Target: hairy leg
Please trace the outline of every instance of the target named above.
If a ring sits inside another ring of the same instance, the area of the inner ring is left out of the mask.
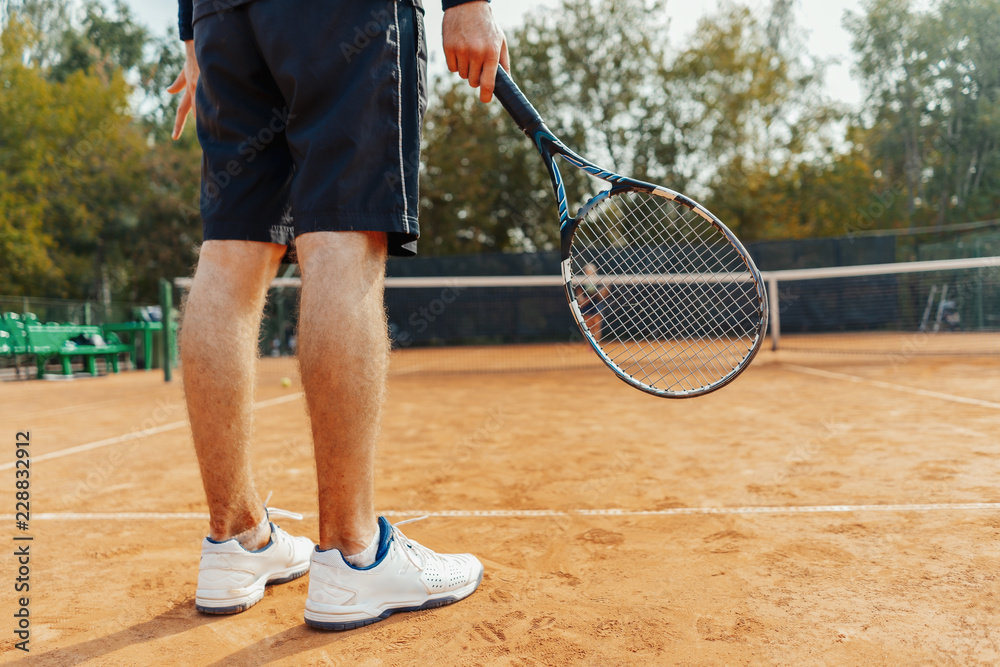
[[[265,515],[252,478],[251,445],[254,383],[259,325],[268,285],[277,272],[285,246],[243,241],[208,241],[202,246],[193,284],[186,302],[180,338],[184,386],[194,442],[210,512],[210,538],[217,540],[227,539],[260,523]]]
[[[374,458],[384,399],[389,347],[383,295],[386,252],[385,234],[365,232],[317,232],[300,235],[295,242],[303,277],[300,311],[298,349],[300,367],[311,420],[318,475],[321,549],[337,548],[344,554],[355,554],[366,548],[377,530],[374,503]]]

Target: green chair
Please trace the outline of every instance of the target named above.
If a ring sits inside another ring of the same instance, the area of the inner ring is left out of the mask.
[[[129,351],[128,346],[122,344],[114,334],[104,334],[100,327],[83,325],[36,325],[26,326],[30,350],[35,355],[38,377],[44,377],[46,363],[53,358],[58,358],[64,375],[72,375],[72,359],[80,356],[87,372],[92,376],[97,376],[96,358],[104,358],[107,370],[112,373],[118,373],[118,355]],[[99,337],[104,344],[97,345],[77,343],[71,340],[80,336]]]
[[[10,349],[10,354],[14,359],[16,375],[20,378],[21,374],[20,359],[21,355],[28,355],[33,354],[27,340],[27,335],[24,323],[21,317],[17,313],[9,312],[5,312],[0,318],[4,330],[8,335],[8,340],[7,344]]]

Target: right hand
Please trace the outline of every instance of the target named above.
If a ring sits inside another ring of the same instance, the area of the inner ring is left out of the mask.
[[[444,49],[449,70],[468,80],[471,87],[480,89],[480,100],[487,104],[492,98],[498,65],[509,71],[509,59],[505,35],[495,21],[488,1],[480,0],[455,6],[445,11],[442,28]]]
[[[188,114],[195,110],[194,100],[200,71],[196,58],[193,40],[184,41],[185,47],[185,62],[181,72],[172,84],[167,88],[167,92],[173,94],[182,93],[176,116],[172,137],[175,141],[180,137],[185,125]]]

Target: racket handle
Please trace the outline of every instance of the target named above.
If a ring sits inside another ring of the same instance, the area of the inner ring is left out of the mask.
[[[503,68],[498,66],[495,84],[494,94],[508,113],[521,129],[531,138],[534,131],[544,125],[540,115]]]

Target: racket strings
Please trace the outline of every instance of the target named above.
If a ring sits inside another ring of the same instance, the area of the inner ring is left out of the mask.
[[[622,371],[659,391],[680,392],[709,387],[734,373],[747,359],[754,347],[762,317],[757,287],[741,254],[719,228],[694,211],[666,198],[632,192],[606,198],[591,210],[577,230],[572,249],[572,286],[582,288],[599,302],[600,323],[590,331],[604,354]],[[589,274],[585,268],[592,264],[597,277]],[[593,307],[583,319],[595,317]]]
[[[712,250],[712,245],[705,246],[714,261],[723,266],[737,266],[745,269],[743,261],[732,245],[728,243],[722,247],[727,255],[724,259]],[[696,299],[701,299],[701,304],[712,297],[707,288],[708,283],[694,283],[699,292],[686,301],[688,305],[695,305]],[[704,271],[704,267],[698,262],[705,261],[705,257],[697,254],[695,259],[682,258],[691,274],[698,275]],[[674,215],[670,221],[677,223],[682,223],[700,239],[706,230],[696,230],[691,224],[687,215]],[[723,283],[723,289],[728,289],[730,285],[735,285],[734,289],[742,289],[746,292],[741,295],[735,295],[735,298],[750,296],[746,287],[739,287],[747,283]],[[651,202],[653,198],[645,197],[640,197],[636,199],[644,210]],[[713,303],[721,309],[730,305],[730,300],[722,299]],[[704,219],[684,207],[683,212],[694,216],[704,224]],[[744,329],[736,333],[741,337],[747,335],[748,331]],[[708,225],[708,232],[716,232],[714,226]],[[645,220],[651,220],[656,212],[651,212]],[[656,240],[663,241],[663,236],[661,232]],[[733,322],[728,317],[721,322]],[[752,281],[748,284],[752,289]],[[728,315],[724,312],[719,315]],[[659,208],[663,209],[663,203]],[[678,210],[674,208],[674,214]],[[726,295],[732,298],[734,295]],[[727,273],[731,275],[727,268]],[[729,341],[733,341],[726,336]]]
[[[696,300],[703,300],[708,296],[706,287],[700,287],[695,284],[695,293],[688,298],[684,298],[684,291],[680,292],[680,306],[687,306],[685,315],[693,320],[696,314],[695,310]],[[698,269],[689,262],[683,261],[685,258],[681,257],[681,263],[685,270],[697,273]],[[646,243],[646,239],[637,239],[633,237],[627,240],[633,243]],[[663,238],[657,238],[652,241],[659,244],[663,242]],[[719,324],[717,317],[715,321],[711,322],[712,326]],[[712,253],[717,261],[719,258],[718,254]],[[646,214],[649,219],[650,213],[647,209]],[[717,349],[716,352],[722,352]]]
[[[691,345],[682,345],[677,354],[673,354],[661,344],[657,344],[658,350],[640,349],[642,355],[646,360],[654,354],[665,355],[669,359],[666,364],[662,365],[659,372],[654,376],[652,372],[642,373],[646,381],[658,382],[669,375],[677,375],[680,381],[690,380],[694,375],[701,381],[697,384],[707,384],[711,383],[711,378],[699,369],[699,364],[690,364],[689,360],[683,357],[691,355]],[[703,365],[710,366],[709,371],[718,375],[723,372],[712,356],[703,358]],[[662,338],[663,322],[655,323],[652,329],[657,330],[657,338]],[[690,318],[693,313],[690,307],[690,301],[682,298],[679,303],[689,305],[684,316]],[[717,356],[725,352],[713,343],[711,353]],[[635,346],[620,346],[619,352],[629,354]],[[612,351],[617,361],[621,363],[620,355]],[[696,350],[695,354],[703,355],[701,350]],[[685,365],[689,366],[687,372],[683,372]],[[630,337],[634,340],[639,337],[634,335]],[[648,368],[649,364],[639,364]],[[635,324],[634,318],[629,324]],[[728,362],[732,364],[732,358]],[[657,369],[653,365],[652,370]],[[644,336],[644,340],[649,339]]]
[[[643,361],[649,361],[656,353],[664,363],[658,364],[640,363],[631,365],[636,367],[633,371],[642,375],[642,379],[651,384],[655,384],[672,376],[679,376],[675,379],[682,384],[697,374],[703,384],[711,384],[711,378],[702,371],[701,364],[690,364],[690,356],[691,345],[682,345],[680,350],[675,354],[665,347],[660,340],[643,337],[641,341],[655,345],[659,350],[641,349]],[[634,354],[631,346],[620,345],[610,351],[615,361],[621,364],[623,357],[635,362],[638,355]],[[718,375],[722,370],[715,362],[714,357],[710,356],[702,360],[705,366],[712,366],[711,371]],[[669,323],[657,313],[654,331],[669,328]],[[687,307],[683,313],[688,319],[697,316],[691,307],[692,303],[682,299],[681,304]],[[619,261],[614,268],[626,272],[632,272],[631,268],[623,267]],[[636,319],[627,314],[628,325],[637,325]],[[639,239],[627,237],[623,240],[635,244]],[[725,353],[713,345],[715,355]],[[703,356],[698,349],[695,356]],[[657,243],[663,239],[656,239]],[[686,367],[688,372],[683,372]]]
[[[686,258],[681,257],[685,269],[693,274],[698,274],[704,271],[704,268],[698,266],[694,263],[686,260]],[[686,305],[693,306],[696,304],[696,298],[704,299],[707,295],[704,289],[699,289],[698,293],[685,301]],[[633,245],[648,243],[648,240],[631,237],[626,240]],[[666,240],[660,234],[660,237],[652,239],[653,243],[661,244]],[[619,264],[616,269],[628,271],[628,269]],[[741,261],[737,255],[734,259],[737,261]],[[718,255],[712,255],[717,260],[719,259]],[[697,287],[697,283],[691,283],[692,285]],[[697,259],[704,260],[703,256]],[[607,226],[604,227],[605,231],[607,231]],[[747,333],[742,330],[741,334]],[[648,218],[642,222],[647,222]]]
[[[694,306],[694,297],[688,298],[684,298],[682,292],[681,305],[687,307],[685,315],[691,318],[695,317]],[[685,268],[690,272],[696,268],[688,264]],[[704,298],[708,295],[703,293],[695,295]],[[639,240],[633,238],[628,240],[634,243]],[[722,353],[722,350],[716,349],[716,353]],[[662,242],[662,239],[656,239],[655,242]],[[619,264],[615,269],[620,269],[621,265]],[[661,318],[661,325],[663,322]]]
[[[704,302],[710,296],[707,292],[707,286],[701,285],[697,283],[689,283],[693,293],[687,295],[684,291],[680,291],[677,296],[679,297],[679,305],[686,311],[682,313],[691,319],[687,321],[696,321],[699,314],[699,304]],[[697,266],[692,262],[684,261],[684,268],[691,273],[697,273]],[[708,324],[714,325],[719,323],[713,319]]]

